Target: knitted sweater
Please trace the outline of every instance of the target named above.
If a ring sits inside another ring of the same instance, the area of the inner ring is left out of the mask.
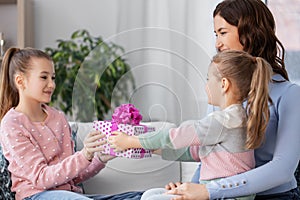
[[[27,116],[12,109],[7,112],[1,122],[1,132],[0,136],[4,154],[9,163],[8,169],[11,173],[12,185],[11,190],[16,192],[16,200],[20,200],[24,198],[43,191],[55,189],[60,190],[68,190],[78,192],[82,192],[80,187],[75,185],[97,174],[104,166],[96,157],[90,163],[80,151],[74,154],[74,145],[72,139],[69,125],[63,113],[45,105],[43,106],[48,116],[44,122],[31,122]]]
[[[246,120],[246,113],[242,105],[232,105],[221,111],[216,111],[210,114],[201,120],[195,122],[194,124],[182,126],[178,128],[172,128],[169,130],[161,130],[147,134],[141,135],[139,137],[140,142],[145,149],[156,149],[160,148],[173,149],[180,149],[184,147],[190,147],[188,151],[183,151],[179,160],[189,160],[202,161],[201,176],[201,180],[208,180],[225,177],[232,176],[251,169],[255,167],[254,154],[253,150],[245,150],[246,132],[246,128],[245,124]],[[163,151],[164,153],[163,157],[175,160],[173,151]],[[178,157],[178,151],[176,155]]]

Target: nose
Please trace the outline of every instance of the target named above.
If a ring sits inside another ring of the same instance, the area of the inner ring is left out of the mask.
[[[217,37],[216,40],[215,44],[215,48],[219,51],[220,49],[223,45],[222,41]]]
[[[54,80],[51,79],[48,84],[48,87],[51,88],[55,88],[56,85]]]

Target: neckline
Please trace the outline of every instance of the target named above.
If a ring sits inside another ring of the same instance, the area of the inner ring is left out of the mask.
[[[25,114],[16,110],[14,109],[16,108],[12,108],[14,112],[19,113],[17,114],[21,115],[29,121],[34,124],[38,124],[44,126],[47,122],[49,119],[49,113],[46,105],[42,104],[42,109],[46,115],[44,119],[40,121],[34,121],[30,120],[30,118]]]

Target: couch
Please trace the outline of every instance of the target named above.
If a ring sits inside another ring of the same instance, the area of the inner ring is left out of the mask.
[[[107,163],[105,168],[100,171],[96,176],[82,183],[85,194],[114,194],[129,191],[141,191],[156,187],[162,187],[166,184],[172,181],[174,182],[179,181],[189,181],[191,178],[198,163],[186,163],[175,161],[168,161],[161,159],[159,155],[154,155],[150,158],[138,159],[130,159],[117,157]],[[11,181],[7,167],[8,163],[1,153],[0,153],[0,199],[10,200],[14,200],[14,194],[10,192]],[[80,123],[70,122],[72,133],[76,146],[75,145],[76,150],[81,150],[83,147],[83,141],[86,134],[93,130],[93,123]],[[174,124],[165,122],[153,122],[151,123],[144,123],[144,125],[156,127],[156,131],[161,128],[174,127]],[[1,145],[0,147],[0,152],[1,152]]]
[[[99,172],[96,176],[84,182],[83,186],[85,193],[90,194],[100,193],[105,194],[114,194],[129,191],[138,191],[156,187],[161,187],[170,182],[182,181],[183,182],[190,181],[198,163],[190,162],[183,162],[162,160],[160,156],[154,155],[150,158],[140,159],[138,160],[134,159],[120,158],[118,157],[108,162],[105,168]],[[0,199],[13,200],[14,196],[9,189],[11,183],[9,178],[9,174],[7,170],[7,162],[1,153],[0,156]],[[83,140],[86,134],[92,130],[92,123],[77,123],[71,122],[72,133],[76,142],[76,150],[82,149],[83,145]],[[143,123],[146,125],[153,126],[157,129],[176,126],[174,124],[163,122],[154,122],[150,123]],[[298,184],[300,183],[299,172],[299,165],[296,174]],[[0,150],[1,152],[1,145]]]
[[[119,193],[127,191],[137,191],[144,190],[156,187],[162,187],[166,184],[172,181],[174,182],[179,181],[190,181],[196,167],[197,167],[197,163],[182,162],[174,161],[168,161],[161,159],[161,157],[153,154],[151,158],[137,159],[132,159],[117,157],[107,163],[106,167],[94,177],[83,183],[83,186],[85,193],[90,194],[96,193],[111,194]],[[77,127],[76,142],[76,149],[79,150],[83,148],[83,144],[82,142],[86,134],[93,129],[92,127],[93,123],[70,123],[74,131]],[[157,129],[171,127],[175,127],[175,124],[164,122],[153,122],[151,123],[142,123],[145,125],[154,127]]]

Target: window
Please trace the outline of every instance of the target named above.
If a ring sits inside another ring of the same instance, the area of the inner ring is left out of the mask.
[[[276,22],[276,32],[279,39],[283,44],[286,50],[286,54],[285,61],[290,80],[295,83],[300,84],[300,0],[288,0],[288,4],[286,0],[269,0],[265,1],[273,14]]]

